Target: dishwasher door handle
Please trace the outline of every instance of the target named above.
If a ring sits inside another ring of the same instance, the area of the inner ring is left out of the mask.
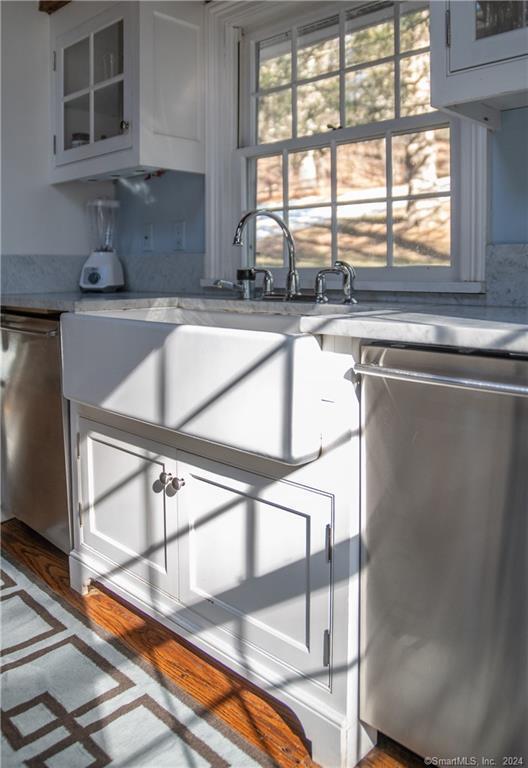
[[[451,376],[379,366],[374,364],[367,364],[359,363],[354,366],[354,371],[359,374],[402,381],[470,390],[494,394],[502,394],[511,396],[528,397],[528,386],[489,381],[478,379]]]
[[[55,337],[59,334],[57,330],[42,331],[36,330],[32,330],[15,326],[4,324],[0,326],[0,331],[7,332],[12,332],[19,333],[25,335],[39,337]]]

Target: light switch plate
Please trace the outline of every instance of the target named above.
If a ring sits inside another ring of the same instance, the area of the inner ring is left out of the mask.
[[[173,223],[173,249],[177,251],[181,251],[185,250],[186,246],[186,228],[184,220],[179,220],[174,222]]]
[[[153,251],[154,247],[154,242],[153,223],[145,223],[143,229],[143,251],[149,252]]]

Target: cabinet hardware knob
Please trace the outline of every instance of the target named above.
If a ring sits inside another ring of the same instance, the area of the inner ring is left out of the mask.
[[[178,492],[181,488],[185,486],[185,479],[181,478],[173,478],[171,482],[172,487]]]
[[[122,120],[120,123],[120,130],[124,133],[128,132],[128,131],[130,127],[130,122],[125,120]]]
[[[168,473],[164,471],[160,473],[159,477],[159,481],[165,486],[172,481],[173,477],[171,473]]]

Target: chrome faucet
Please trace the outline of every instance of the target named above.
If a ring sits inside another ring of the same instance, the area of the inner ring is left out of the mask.
[[[323,269],[318,272],[316,276],[315,287],[316,303],[325,303],[329,300],[326,294],[326,275],[330,274],[341,276],[343,281],[344,304],[353,304],[357,303],[356,299],[352,296],[354,280],[356,276],[356,272],[354,267],[343,261],[337,260],[332,268]]]
[[[263,296],[273,294],[274,284],[274,278],[272,273],[269,269],[261,268],[254,268],[255,275],[262,274],[263,276]]]
[[[300,294],[300,285],[299,274],[296,268],[296,264],[295,245],[293,237],[289,229],[281,218],[273,212],[261,209],[256,209],[248,212],[243,215],[238,224],[234,235],[233,245],[241,247],[243,244],[242,236],[247,223],[251,219],[260,216],[264,216],[273,219],[281,228],[287,244],[289,261],[289,265],[286,283],[286,291],[284,299],[289,300]]]

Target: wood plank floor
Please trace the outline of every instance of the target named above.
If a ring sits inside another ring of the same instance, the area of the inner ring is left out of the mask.
[[[231,671],[194,649],[184,640],[99,587],[93,587],[85,598],[70,588],[67,557],[17,520],[10,520],[1,525],[2,548],[24,566],[43,580],[49,588],[79,610],[91,621],[119,638],[133,653],[146,659],[204,706],[210,709],[253,744],[261,748],[283,768],[315,767],[310,757],[309,745],[303,736],[302,729],[295,716],[285,707]],[[361,768],[401,768],[423,765],[423,761],[384,737],[360,764]]]

